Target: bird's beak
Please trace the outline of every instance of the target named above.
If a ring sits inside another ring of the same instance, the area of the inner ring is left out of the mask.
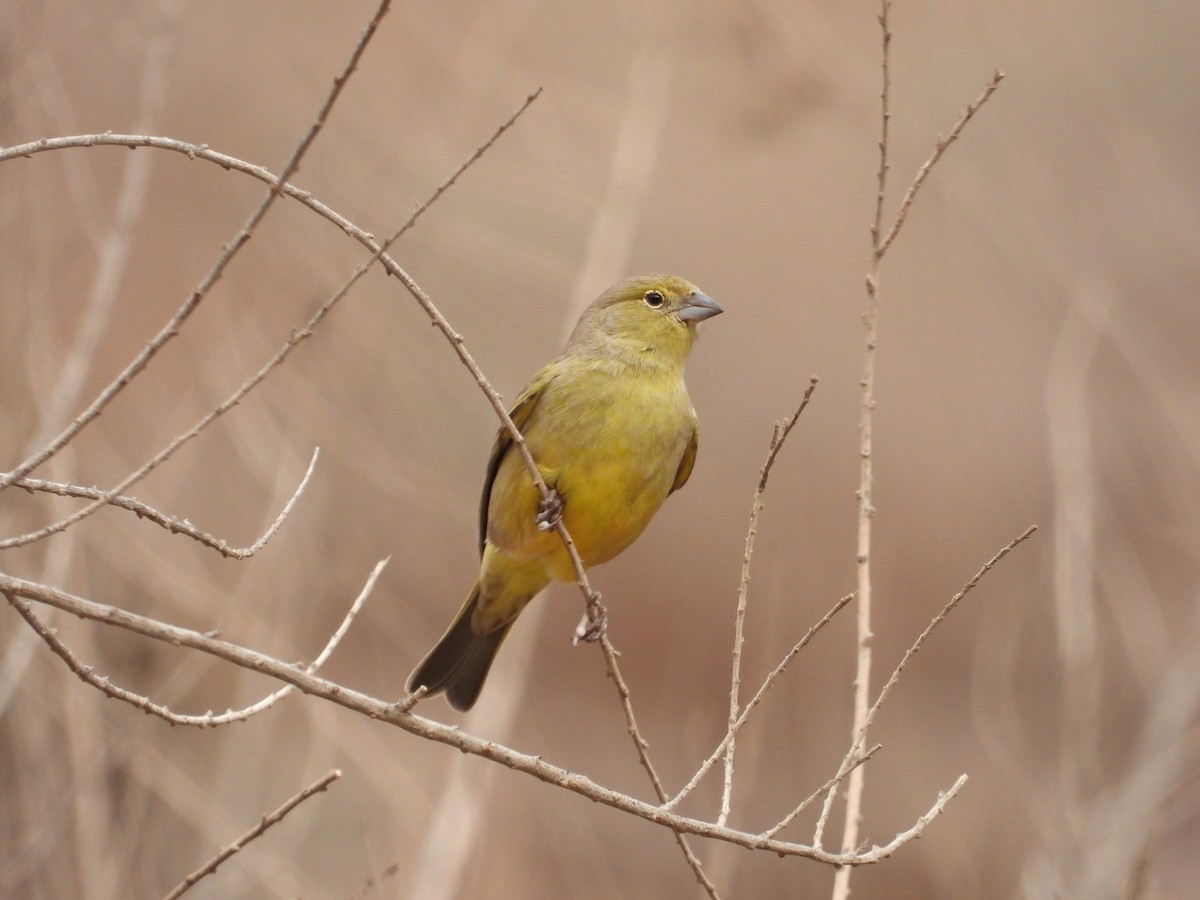
[[[702,292],[694,291],[684,301],[683,305],[676,314],[677,318],[686,323],[697,323],[723,312],[723,308],[711,298]]]

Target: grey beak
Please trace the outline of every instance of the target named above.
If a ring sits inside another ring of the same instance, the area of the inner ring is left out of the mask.
[[[710,318],[723,312],[723,308],[711,298],[702,292],[696,290],[686,298],[683,305],[676,314],[677,318],[687,323],[696,323]]]

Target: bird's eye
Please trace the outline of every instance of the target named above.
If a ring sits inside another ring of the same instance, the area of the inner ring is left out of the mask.
[[[656,290],[649,290],[644,296],[645,303],[652,308],[659,308],[664,304],[665,300],[664,295],[660,292]]]

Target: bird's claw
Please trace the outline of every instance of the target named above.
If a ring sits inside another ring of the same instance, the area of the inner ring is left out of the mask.
[[[564,507],[564,500],[557,490],[550,488],[549,496],[542,499],[539,505],[539,509],[534,520],[539,531],[545,532],[554,528],[561,519]]]
[[[597,592],[593,598],[595,606],[590,605],[576,628],[572,638],[572,644],[577,646],[580,642],[591,643],[598,642],[607,633],[607,617],[606,612],[600,602],[600,596]],[[593,612],[594,608],[598,612]]]

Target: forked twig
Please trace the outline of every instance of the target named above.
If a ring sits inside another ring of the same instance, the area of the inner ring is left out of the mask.
[[[324,790],[341,777],[341,770],[334,769],[320,779],[290,798],[274,812],[264,816],[259,823],[228,846],[222,849],[211,859],[200,868],[188,875],[184,880],[165,895],[163,900],[176,900],[202,879],[216,871],[219,865],[241,850],[249,843],[262,835],[265,831],[279,822],[301,803]]]

